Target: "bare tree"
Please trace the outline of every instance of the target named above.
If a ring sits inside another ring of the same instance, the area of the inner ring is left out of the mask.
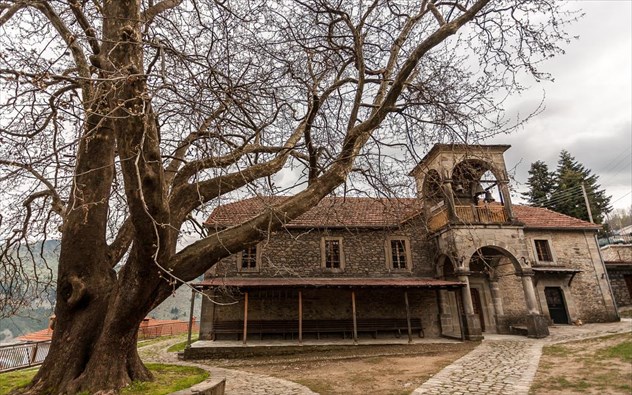
[[[193,280],[223,258],[255,243],[301,214],[356,173],[380,188],[379,173],[390,165],[381,158],[410,156],[435,141],[475,141],[486,134],[506,131],[511,126],[502,115],[502,97],[522,89],[517,78],[523,73],[539,79],[548,78],[536,69],[539,62],[560,52],[559,46],[568,40],[562,28],[574,17],[553,0],[513,1],[466,0],[448,1],[243,1],[203,2],[195,0],[127,1],[5,1],[0,2],[0,106],[0,183],[3,191],[1,226],[3,271],[27,284],[29,275],[11,255],[13,248],[51,237],[62,238],[57,282],[56,323],[50,353],[26,393],[68,393],[116,390],[135,380],[151,380],[136,351],[137,327],[146,314],[185,281]],[[288,187],[300,191],[239,225],[213,233],[178,252],[176,245],[185,224],[199,217],[197,213],[237,194],[274,194]],[[279,175],[297,174],[295,184],[280,183]]]

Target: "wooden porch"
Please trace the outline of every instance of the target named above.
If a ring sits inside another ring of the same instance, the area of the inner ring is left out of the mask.
[[[360,336],[364,339],[368,335],[377,340],[379,335],[389,334],[398,338],[406,338],[408,343],[413,343],[413,337],[423,338],[425,336],[422,318],[418,309],[414,314],[409,299],[409,291],[419,296],[420,290],[427,290],[426,297],[438,298],[438,291],[442,289],[459,289],[464,285],[457,281],[448,281],[429,278],[401,277],[383,278],[213,278],[194,285],[198,289],[234,288],[240,295],[241,318],[215,319],[216,304],[212,304],[212,312],[207,320],[204,339],[215,340],[228,338],[246,345],[250,340],[291,339],[295,345],[302,345],[306,334],[308,339],[320,340],[322,334],[327,339],[337,338],[352,340],[356,345]],[[306,292],[313,296],[317,288],[328,294],[337,289],[338,294],[334,304],[338,306],[348,303],[351,308],[346,314],[315,316],[312,306],[311,313],[304,316],[304,298]],[[252,297],[254,302],[262,303],[261,292],[268,290],[286,290],[293,293],[286,306],[290,308],[290,314],[267,315],[255,314],[260,310],[260,306],[250,307]],[[375,316],[371,302],[367,297],[385,291],[391,292],[396,290],[396,294],[389,297],[389,310],[381,316]],[[364,301],[358,314],[356,300],[358,291]],[[420,308],[421,300],[415,300],[416,309]],[[251,313],[255,313],[251,319]]]
[[[508,222],[508,218],[505,209],[504,205],[475,205],[459,205],[455,206],[455,214],[456,220],[451,223],[462,225],[495,224],[502,224]],[[444,206],[432,214],[428,221],[428,227],[431,232],[435,232],[446,226],[450,223],[448,208]]]

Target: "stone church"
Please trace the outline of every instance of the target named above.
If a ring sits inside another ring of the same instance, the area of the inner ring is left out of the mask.
[[[474,340],[480,339],[487,333],[516,333],[538,338],[547,336],[550,325],[619,320],[595,235],[600,226],[545,209],[511,204],[504,154],[509,145],[472,146],[439,144],[435,146],[410,173],[417,185],[417,198],[379,199],[360,197],[328,197],[306,213],[256,245],[233,255],[214,266],[196,286],[211,296],[203,301],[199,339],[238,339],[244,342],[253,338],[315,339],[337,337],[356,342],[365,337],[451,337]],[[251,217],[267,205],[273,205],[286,197],[254,197],[218,207],[205,222],[210,230],[228,227]]]

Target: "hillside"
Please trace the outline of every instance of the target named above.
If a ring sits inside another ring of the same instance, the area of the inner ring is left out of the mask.
[[[8,341],[15,337],[47,328],[48,318],[52,315],[55,298],[55,287],[53,286],[39,297],[32,298],[29,307],[21,309],[18,314],[5,318],[0,318],[0,343]],[[19,253],[27,270],[32,273],[35,267],[41,280],[56,280],[58,264],[60,240],[49,240],[43,243],[36,243],[33,249],[35,253],[29,254],[22,248]],[[188,287],[181,287],[148,315],[157,319],[169,319],[188,320],[189,316],[191,292]],[[199,318],[200,314],[201,297],[197,295],[194,316]]]

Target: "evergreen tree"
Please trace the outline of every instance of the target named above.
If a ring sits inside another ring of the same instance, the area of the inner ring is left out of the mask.
[[[554,190],[555,183],[554,178],[554,173],[550,172],[546,163],[542,161],[533,162],[529,171],[529,176],[527,183],[530,191],[522,193],[522,196],[527,199],[530,205],[541,207],[549,207],[549,201]]]
[[[598,176],[593,174],[581,164],[577,162],[573,156],[566,150],[562,150],[560,156],[554,178],[554,190],[549,201],[548,207],[558,212],[588,221],[589,217],[581,187],[583,182],[587,194],[594,222],[597,223],[602,223],[605,215],[613,209],[610,206],[610,198],[597,182]]]

